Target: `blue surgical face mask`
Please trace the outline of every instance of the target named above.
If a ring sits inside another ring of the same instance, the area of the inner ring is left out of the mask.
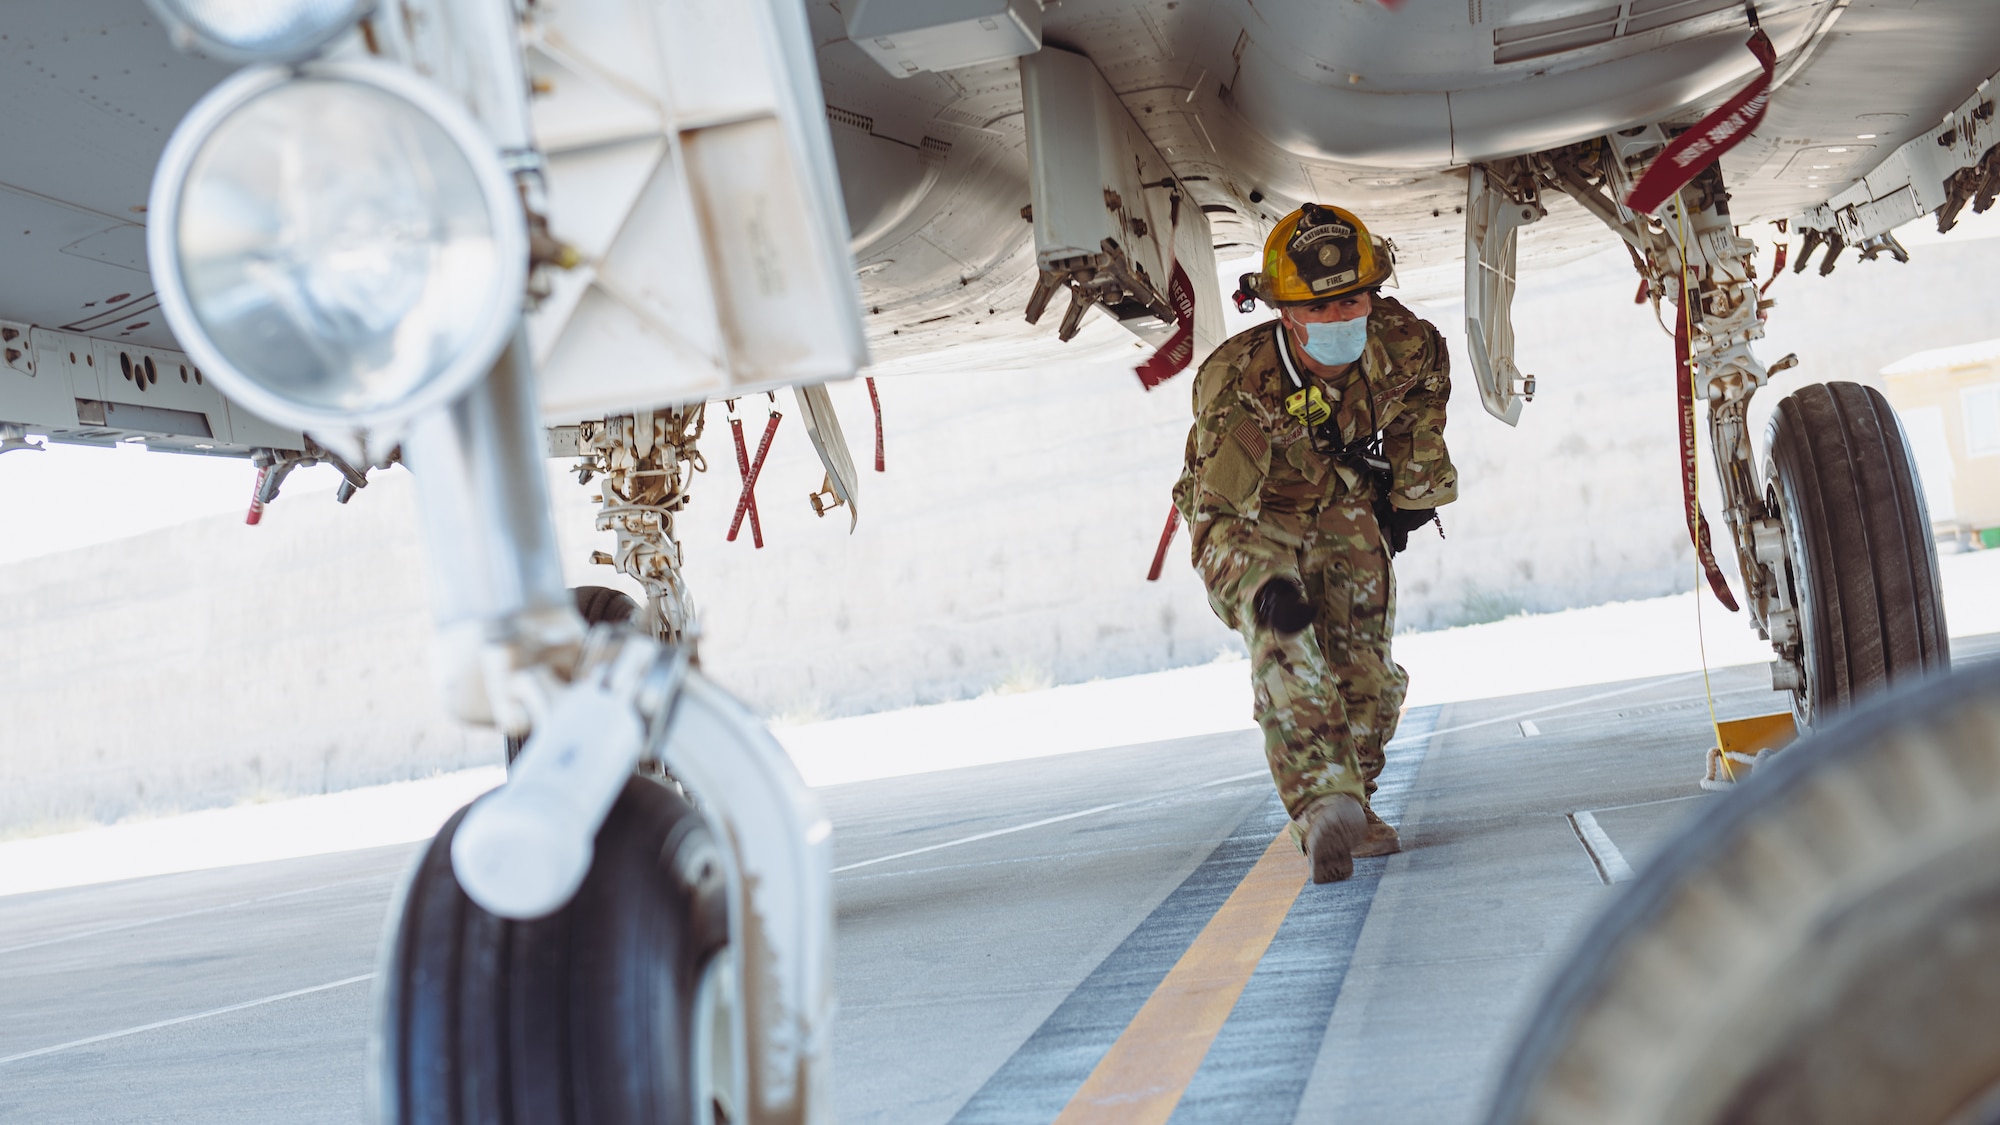
[[[1308,322],[1304,324],[1306,335],[1302,348],[1311,359],[1323,365],[1346,365],[1360,358],[1365,348],[1367,337],[1367,317],[1363,316],[1349,320],[1334,322]]]

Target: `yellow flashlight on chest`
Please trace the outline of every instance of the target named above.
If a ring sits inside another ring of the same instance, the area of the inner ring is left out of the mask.
[[[1287,412],[1294,418],[1309,428],[1320,426],[1332,418],[1332,409],[1317,384],[1291,394],[1286,402]]]

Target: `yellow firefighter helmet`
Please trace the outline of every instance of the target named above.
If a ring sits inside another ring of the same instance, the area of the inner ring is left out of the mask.
[[[1266,240],[1262,273],[1244,276],[1245,290],[1271,306],[1295,306],[1318,302],[1382,284],[1393,275],[1393,246],[1372,236],[1358,218],[1343,208],[1307,203],[1281,220]]]

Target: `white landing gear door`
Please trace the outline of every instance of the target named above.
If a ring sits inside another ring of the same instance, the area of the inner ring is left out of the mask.
[[[669,771],[687,785],[719,838],[731,869],[730,954],[738,959],[740,989],[737,1056],[750,1064],[739,1078],[747,1088],[732,1104],[748,1107],[741,1120],[751,1125],[829,1125],[833,1121],[830,1073],[834,993],[832,971],[833,902],[831,824],[784,751],[758,719],[696,672],[685,680],[660,752]]]
[[[1537,199],[1519,203],[1491,179],[1485,167],[1475,163],[1469,170],[1468,202],[1466,207],[1465,308],[1468,350],[1484,408],[1509,426],[1517,424],[1525,400],[1533,398],[1533,377],[1523,375],[1515,365],[1511,306],[1516,286],[1517,229],[1539,219],[1544,212]]]
[[[823,516],[835,506],[845,506],[850,516],[850,533],[858,522],[858,477],[851,454],[829,395],[824,384],[794,387],[810,439],[826,471],[826,489],[812,496],[815,512]],[[825,491],[832,491],[832,500],[825,498]]]
[[[852,376],[867,358],[840,191],[805,13],[800,0],[581,0],[533,7],[525,53],[537,96],[532,107],[535,140],[546,161],[551,235],[577,252],[574,269],[549,271],[551,289],[529,321],[546,415],[559,421]]]

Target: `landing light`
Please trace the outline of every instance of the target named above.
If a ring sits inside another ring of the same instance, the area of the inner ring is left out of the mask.
[[[161,307],[178,341],[225,394],[272,421],[322,433],[395,426],[462,393],[488,368],[517,325],[526,271],[526,228],[516,193],[493,148],[467,113],[419,77],[375,62],[346,62],[246,69],[217,87],[190,111],[170,140],[156,172],[149,202],[148,252]]]
[[[232,62],[268,62],[295,61],[310,57],[374,9],[376,0],[147,0],[168,27],[178,47],[192,47],[209,56]]]
[[[1866,133],[1856,135],[1856,140],[1871,140],[1876,139],[1879,135],[1875,133]]]

